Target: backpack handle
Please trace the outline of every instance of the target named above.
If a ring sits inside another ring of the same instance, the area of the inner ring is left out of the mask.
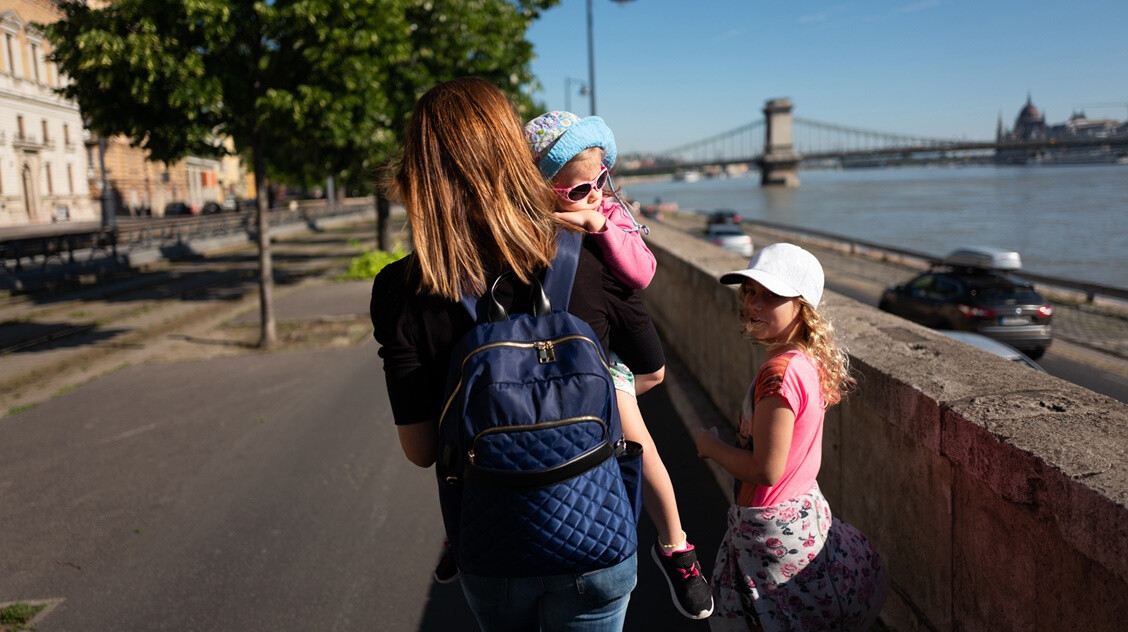
[[[495,294],[499,282],[512,273],[508,271],[498,276],[490,288],[490,299],[488,307],[488,322],[502,322],[508,320],[507,310],[500,304]],[[537,317],[549,314],[553,311],[551,303],[540,281],[534,278],[532,288],[532,314]]]
[[[553,306],[561,311],[567,311],[582,244],[582,233],[562,228],[557,233],[557,253],[545,275],[543,284],[534,279],[533,292],[533,312],[536,317],[551,313]],[[489,293],[490,299],[485,307],[486,314],[479,314],[479,298],[471,295],[464,295],[459,302],[470,315],[474,322],[500,322],[508,319],[507,311],[497,302],[494,292],[500,279],[511,272],[506,272],[499,276],[491,286]]]

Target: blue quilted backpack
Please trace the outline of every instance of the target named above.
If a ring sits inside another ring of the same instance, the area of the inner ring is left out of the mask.
[[[581,234],[561,230],[557,254],[542,282],[533,283],[533,313],[509,315],[494,297],[497,281],[481,300],[466,296],[461,302],[477,323],[454,348],[439,426],[439,455],[437,471],[444,524],[461,571],[482,576],[521,577],[585,572],[619,563],[637,551],[636,527],[641,505],[641,447],[623,439],[612,379],[599,340],[586,322],[566,312],[581,247]]]

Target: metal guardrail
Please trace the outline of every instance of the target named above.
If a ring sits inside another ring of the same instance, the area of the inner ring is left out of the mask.
[[[904,259],[918,260],[922,265],[940,262],[940,258],[929,254],[866,241],[820,231],[753,219],[743,219],[745,224],[788,233],[810,236],[836,244],[845,246],[852,255],[867,251],[879,255],[884,255],[883,259],[889,260],[891,255]],[[1039,274],[1023,270],[1017,273],[1021,277],[1040,284],[1084,294],[1086,302],[1091,303],[1099,296],[1128,301],[1128,289],[1091,282]]]
[[[73,230],[58,224],[43,227],[42,234],[29,233],[5,237],[0,233],[0,289],[27,289],[78,275],[94,273],[127,266],[127,253],[181,246],[204,240],[245,235],[248,240],[254,240],[257,228],[256,211],[249,211],[201,216],[136,218],[118,217],[113,228],[104,228],[91,221],[85,226],[75,226]],[[331,206],[313,203],[296,208],[274,209],[268,213],[269,226],[273,228],[303,223],[313,227],[319,220],[357,213],[373,207],[371,198],[359,198]]]

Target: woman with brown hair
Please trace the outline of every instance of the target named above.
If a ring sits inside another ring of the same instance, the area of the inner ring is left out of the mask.
[[[494,287],[494,295],[513,313],[529,310],[528,288],[555,257],[558,230],[569,230],[553,216],[555,195],[531,159],[519,119],[500,90],[481,79],[465,78],[438,85],[426,93],[415,106],[401,157],[389,187],[391,197],[399,199],[407,210],[415,252],[386,268],[374,280],[371,310],[376,339],[380,342],[389,397],[402,448],[409,461],[421,467],[432,467],[438,456],[437,434],[444,386],[453,347],[475,324],[458,300],[465,295],[481,296],[503,272],[509,272]],[[635,553],[611,565],[577,574],[490,578],[462,572],[462,586],[472,610],[483,630],[621,630],[636,574]],[[603,264],[598,246],[583,240],[567,311],[588,323],[606,352],[613,348],[644,380],[659,381],[665,360],[653,325],[637,296],[615,279]]]

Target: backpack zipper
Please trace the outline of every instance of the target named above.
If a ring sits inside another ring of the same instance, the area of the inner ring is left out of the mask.
[[[468,463],[475,464],[475,451],[477,447],[478,439],[485,435],[512,432],[525,432],[550,429],[583,421],[595,421],[602,427],[604,436],[609,432],[605,421],[597,416],[585,415],[553,421],[519,425],[488,428],[475,436],[470,449],[467,453]]]
[[[440,432],[448,411],[453,401],[461,390],[462,384],[462,374],[469,359],[474,356],[489,349],[503,347],[538,349],[538,361],[545,363],[541,356],[540,345],[547,345],[550,349],[562,343],[574,340],[579,340],[587,343],[599,349],[595,342],[586,336],[578,334],[572,334],[545,341],[540,341],[529,343],[514,342],[506,341],[490,343],[479,347],[468,353],[461,364],[459,381],[444,406],[437,426]],[[601,352],[598,355],[603,366],[610,373],[609,368]]]

